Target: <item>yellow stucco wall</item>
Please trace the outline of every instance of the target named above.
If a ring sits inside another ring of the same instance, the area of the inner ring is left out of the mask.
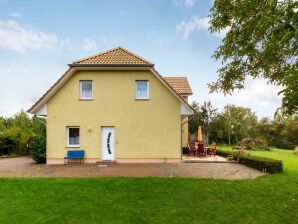
[[[187,123],[188,119],[188,116],[182,116],[181,119],[182,124],[185,124],[182,127],[182,147],[187,147],[189,138],[188,121]],[[188,101],[188,96],[183,96],[184,99],[187,103]]]
[[[189,136],[188,125],[188,117],[186,116],[182,116],[181,120],[182,124],[185,124],[182,127],[182,147],[187,147],[188,143]]]
[[[47,104],[47,159],[61,159],[66,155],[67,145],[67,126],[80,126],[80,148],[85,149],[85,158],[101,159],[101,126],[115,126],[115,159],[132,159],[137,158],[142,159],[159,158],[180,159],[181,135],[181,127],[180,104],[179,100],[173,96],[171,92],[163,86],[157,78],[149,71],[77,71],[72,77],[50,100]],[[150,90],[150,100],[135,100],[135,80],[149,80]],[[88,101],[79,100],[79,80],[93,80],[93,101]]]

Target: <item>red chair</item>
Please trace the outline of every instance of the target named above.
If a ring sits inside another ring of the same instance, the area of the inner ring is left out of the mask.
[[[196,149],[195,145],[192,145],[188,144],[188,155],[189,157],[192,153],[195,157],[197,153],[197,147]]]
[[[216,143],[213,143],[211,146],[211,148],[209,154],[210,156],[213,155],[215,156],[216,154],[216,145],[217,147]]]
[[[198,156],[202,155],[204,156],[208,155],[206,153],[206,150],[204,148],[204,144],[200,143],[198,145]]]

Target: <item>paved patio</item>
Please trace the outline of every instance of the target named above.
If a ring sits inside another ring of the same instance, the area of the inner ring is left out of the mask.
[[[232,162],[227,159],[227,158],[220,156],[217,155],[213,156],[214,155],[210,156],[202,156],[204,157],[193,156],[183,155],[182,158],[182,162],[204,162],[202,163],[209,162],[215,163],[218,162],[222,162],[226,163],[225,162],[229,163]]]
[[[190,163],[168,164],[117,164],[106,166],[101,166],[97,164],[84,164],[56,165],[34,164],[31,158],[27,157],[19,157],[17,158],[4,158],[0,159],[0,177],[101,177],[114,176],[137,177],[151,176],[158,177],[181,177],[204,178],[227,179],[253,179],[264,174],[261,172],[237,163]]]

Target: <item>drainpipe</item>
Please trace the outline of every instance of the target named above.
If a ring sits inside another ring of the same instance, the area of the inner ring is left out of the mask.
[[[47,126],[46,123],[39,119],[40,118],[46,119],[45,118],[47,117],[37,116],[39,115],[34,115],[34,119],[35,118],[41,123],[45,126]]]

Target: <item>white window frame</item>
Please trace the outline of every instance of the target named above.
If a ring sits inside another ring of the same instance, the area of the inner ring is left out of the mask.
[[[67,147],[80,147],[80,143],[81,141],[80,137],[81,135],[80,126],[68,126],[66,127],[67,129]],[[79,144],[74,145],[70,144],[69,143],[69,129],[71,129],[72,128],[78,128],[79,130]]]
[[[135,99],[140,100],[148,100],[150,98],[149,95],[149,88],[150,90],[149,80],[136,80],[135,83]],[[147,82],[147,97],[138,97],[138,82]]]
[[[93,81],[91,80],[80,80],[80,99],[83,100],[92,100],[93,98]],[[89,98],[83,98],[82,93],[82,84],[84,83],[88,83],[86,82],[91,82],[91,89],[92,87],[91,92],[92,96]]]

